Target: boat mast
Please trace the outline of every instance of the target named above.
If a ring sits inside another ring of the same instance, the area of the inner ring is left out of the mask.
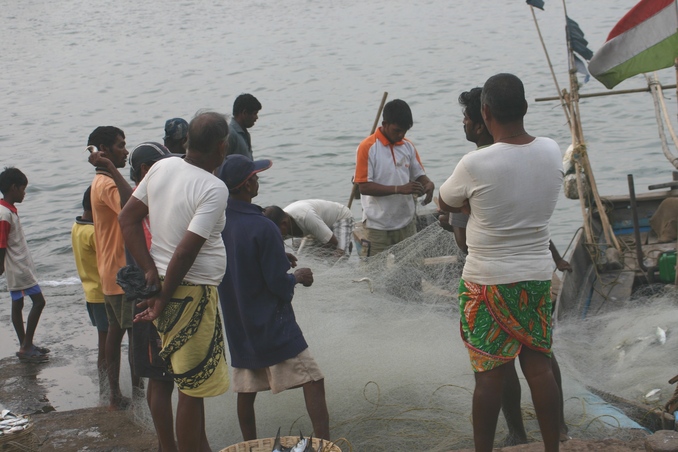
[[[610,247],[614,247],[620,253],[621,248],[615,236],[598,192],[596,183],[587,153],[579,112],[579,88],[573,51],[571,46],[569,29],[566,24],[566,38],[568,53],[568,58],[570,89],[567,105],[569,109],[572,141],[579,196],[583,212],[586,202],[581,179],[580,166],[587,178],[599,215],[606,244]],[[587,226],[587,214],[584,218],[585,231],[587,235],[587,240],[590,244],[594,244],[592,231]],[[563,5],[566,22],[567,22],[567,12],[565,0],[563,0]]]

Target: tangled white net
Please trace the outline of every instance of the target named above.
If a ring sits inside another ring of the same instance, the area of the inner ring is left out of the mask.
[[[299,256],[299,266],[313,268],[315,281],[311,288],[297,287],[293,303],[297,317],[313,355],[324,372],[332,438],[345,438],[339,444],[343,450],[369,451],[444,451],[472,447],[471,404],[474,380],[467,353],[459,336],[459,317],[456,292],[463,262],[451,234],[433,223],[413,237],[366,262],[360,262],[356,256],[339,261],[327,256],[315,256],[309,249]],[[661,346],[632,344],[623,363],[614,362],[620,352],[616,347],[628,336],[651,334],[658,323],[675,324],[678,314],[667,316],[666,308],[675,304],[675,297],[650,312],[647,304],[598,321],[559,325],[554,345],[563,373],[566,422],[573,438],[629,438],[638,434],[638,425],[588,390],[587,385],[634,399],[659,386],[663,398],[671,397],[666,381],[676,373],[672,360],[666,360],[668,347],[675,351],[676,339],[669,332],[667,342]],[[301,390],[290,390],[277,395],[259,393],[256,405],[258,433],[260,437],[274,436],[279,426],[284,434],[310,434],[312,430],[306,411]],[[235,395],[230,394],[206,401],[208,436],[213,447],[223,447],[242,441],[236,416]],[[529,439],[540,441],[539,430],[526,383],[521,375],[523,416]],[[500,445],[508,432],[501,414],[495,442]],[[139,415],[149,420],[147,411],[142,409]]]

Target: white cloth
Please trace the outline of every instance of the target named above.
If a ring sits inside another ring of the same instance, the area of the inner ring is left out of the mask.
[[[333,234],[333,227],[339,220],[352,219],[352,213],[347,207],[335,202],[317,199],[310,199],[297,201],[287,206],[283,209],[295,222],[302,230],[305,235],[311,235],[323,244],[328,243]]]
[[[16,209],[12,209],[0,204],[0,222],[5,222],[9,224],[9,227],[4,226],[10,233],[2,239],[6,241],[5,259],[4,263],[7,288],[10,291],[16,291],[30,288],[38,284],[34,265],[21,225]]]
[[[562,157],[557,143],[549,138],[540,137],[525,145],[515,145],[500,143],[468,153],[459,162],[452,175],[440,188],[440,196],[443,202],[452,207],[460,207],[465,199],[469,200],[471,213],[467,229],[467,243],[469,251],[462,275],[466,281],[484,285],[504,284],[532,280],[550,280],[553,267],[549,246],[550,237],[548,227],[551,216],[555,208],[563,178]]]
[[[221,233],[225,224],[225,210],[228,198],[228,190],[223,181],[208,172],[177,158],[162,159],[154,164],[132,195],[148,206],[152,237],[151,254],[160,275],[165,275],[171,258],[186,231],[190,231],[206,239],[194,263],[184,278],[185,281],[195,284],[219,285],[226,270],[226,255]]]

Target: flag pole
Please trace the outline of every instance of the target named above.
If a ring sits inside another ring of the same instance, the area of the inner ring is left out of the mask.
[[[558,93],[558,98],[559,98],[569,126],[570,124],[570,117],[569,112],[567,108],[563,94],[561,90],[554,71],[553,66],[542,35],[540,29],[534,10],[534,6],[529,4],[534,23],[548,64],[552,77]]]

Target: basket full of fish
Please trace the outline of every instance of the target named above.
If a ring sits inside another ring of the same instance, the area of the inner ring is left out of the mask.
[[[320,439],[309,437],[304,437],[300,432],[300,436],[280,436],[280,428],[275,438],[265,438],[242,442],[225,448],[220,452],[341,452],[341,449],[333,443]]]
[[[3,410],[0,414],[0,451],[4,452],[17,451],[38,451],[38,443],[37,438],[33,433],[34,424],[28,416],[17,415],[7,410]]]

